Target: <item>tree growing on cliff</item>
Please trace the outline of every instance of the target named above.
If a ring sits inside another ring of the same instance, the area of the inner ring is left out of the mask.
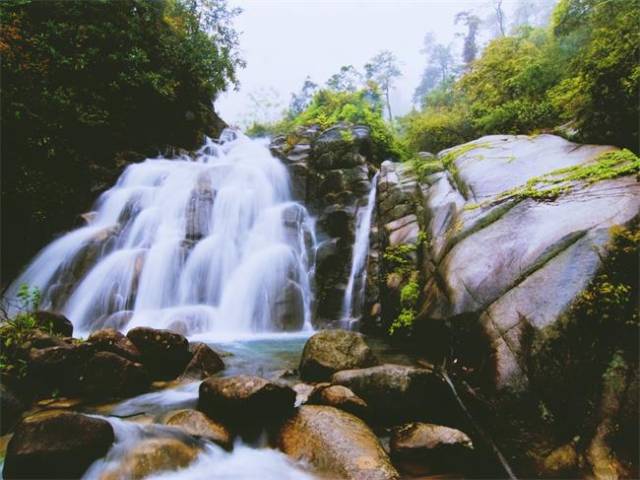
[[[363,75],[352,65],[346,65],[341,67],[339,72],[330,77],[327,82],[327,87],[335,91],[354,92],[363,85]]]
[[[393,117],[390,102],[390,91],[396,78],[402,75],[399,67],[397,57],[391,52],[386,50],[380,52],[371,59],[365,66],[365,74],[367,80],[375,82],[380,88],[384,94],[389,121],[393,123]]]
[[[291,100],[289,106],[288,117],[293,118],[303,112],[311,102],[314,95],[318,90],[318,85],[307,76],[299,92],[291,94]]]
[[[469,68],[471,64],[476,58],[478,51],[477,38],[478,32],[481,22],[480,18],[476,15],[469,11],[460,11],[455,18],[455,24],[462,23],[467,27],[467,32],[464,38],[464,42],[462,56],[463,61],[466,67]]]

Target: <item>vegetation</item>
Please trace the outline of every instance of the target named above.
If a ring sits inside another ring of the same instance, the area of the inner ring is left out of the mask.
[[[230,23],[237,10],[228,7],[225,0],[158,0],[151,2],[128,0],[116,1],[60,1],[6,0],[0,7],[0,53],[2,57],[2,145],[3,167],[2,190],[3,214],[2,218],[3,238],[2,274],[5,279],[11,278],[28,257],[55,233],[71,226],[75,218],[69,213],[87,210],[96,193],[114,180],[122,163],[157,153],[169,146],[192,148],[200,142],[204,133],[215,134],[222,124],[212,111],[212,100],[223,90],[236,82],[236,69],[243,64],[237,55],[237,36]]]
[[[401,120],[405,141],[412,150],[437,151],[487,134],[500,133],[526,133],[552,128],[569,121],[577,133],[576,140],[597,143],[610,143],[638,151],[637,121],[639,112],[637,99],[640,92],[640,69],[636,60],[640,55],[640,1],[561,0],[555,10],[550,24],[544,28],[520,26],[510,35],[500,35],[490,43],[476,60],[466,63],[462,75],[456,78],[451,74],[436,81],[432,79],[424,91],[419,91],[422,110],[411,114]],[[448,72],[454,71],[450,57],[441,55],[441,49],[431,46],[430,63],[445,65]],[[473,53],[472,37],[468,37],[465,49],[467,61]],[[461,17],[471,29],[473,20],[466,14]]]

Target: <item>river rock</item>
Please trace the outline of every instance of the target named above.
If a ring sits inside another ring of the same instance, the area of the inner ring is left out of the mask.
[[[102,351],[111,352],[134,362],[141,362],[142,357],[140,352],[133,342],[122,333],[112,328],[105,328],[94,332],[89,336],[88,341],[95,345],[97,350]]]
[[[206,344],[198,342],[194,342],[189,345],[189,349],[192,354],[192,357],[182,374],[182,378],[203,379],[208,377],[224,369],[225,365],[223,361],[217,353]]]
[[[173,379],[183,372],[185,368],[191,359],[191,354],[188,341],[184,336],[167,330],[144,327],[138,327],[128,331],[127,336],[138,349],[141,352],[143,363],[150,373],[153,379],[166,380]]]
[[[33,314],[39,327],[44,329],[46,331],[51,331],[52,333],[66,337],[71,337],[73,333],[73,325],[70,320],[60,313],[49,311],[40,310],[35,312]]]
[[[144,440],[133,447],[115,469],[108,471],[100,477],[100,480],[140,480],[149,476],[167,471],[173,471],[187,466],[195,460],[199,451],[195,446],[189,445],[175,438],[155,438]]]
[[[342,330],[326,330],[315,334],[307,340],[303,350],[299,371],[302,379],[306,381],[319,381],[328,380],[332,373],[341,370],[368,367],[376,364],[377,360],[361,334],[354,332]]]
[[[358,417],[366,420],[368,413],[368,406],[366,402],[356,395],[348,388],[340,385],[320,384],[313,391],[309,396],[307,403],[311,404],[332,406],[352,414]]]
[[[203,381],[199,389],[198,409],[215,419],[228,423],[232,426],[251,427],[279,421],[292,411],[296,397],[295,391],[289,387],[272,382],[259,377],[243,375],[223,378],[211,377]]]
[[[345,370],[335,373],[331,378],[331,383],[347,387],[366,402],[372,410],[371,414],[378,420],[389,420],[446,417],[453,404],[446,386],[431,370],[402,365],[384,364],[368,368]]]
[[[88,362],[83,376],[84,393],[92,398],[105,399],[130,396],[141,393],[148,389],[150,385],[150,378],[144,366],[114,353],[102,351],[95,354]]]
[[[0,435],[3,435],[8,432],[12,431],[14,427],[21,418],[22,413],[25,408],[22,401],[18,397],[6,384],[0,384]]]
[[[8,445],[3,474],[4,478],[45,479],[60,479],[79,478],[93,462],[107,453],[114,441],[114,430],[107,421],[75,413],[57,412],[24,419],[18,426]]]
[[[232,440],[233,440],[232,434],[226,426],[213,420],[200,411],[189,409],[169,411],[161,417],[160,422],[164,424],[180,428],[187,434],[196,436],[203,437],[217,444],[226,450],[230,451],[233,446]]]
[[[395,463],[408,473],[415,475],[421,475],[431,473],[440,473],[461,472],[461,470],[468,469],[474,452],[472,442],[466,434],[456,429],[438,425],[423,423],[411,423],[394,429],[390,439],[390,451]]]
[[[375,435],[362,420],[350,414],[335,408],[327,406],[306,405],[299,408],[296,414],[285,423],[278,434],[278,445],[280,449],[295,460],[307,462],[314,467],[322,478],[335,478],[369,480],[379,480],[398,479],[398,474]]]
[[[81,389],[84,367],[94,351],[92,345],[85,343],[78,344],[68,344],[40,349],[33,349],[29,352],[28,367],[29,380],[33,383],[37,391],[44,393],[49,393],[55,390],[66,395],[79,393]]]

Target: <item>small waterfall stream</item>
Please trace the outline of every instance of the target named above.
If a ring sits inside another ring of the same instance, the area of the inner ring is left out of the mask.
[[[291,200],[288,172],[282,163],[271,155],[264,140],[252,140],[233,130],[225,130],[218,144],[210,140],[195,154],[174,159],[156,158],[128,166],[114,186],[99,197],[88,224],[57,239],[41,252],[7,291],[5,299],[14,299],[19,285],[24,283],[41,291],[43,308],[54,308],[68,315],[80,335],[106,326],[126,331],[136,326],[170,328],[186,335],[217,333],[228,335],[311,329],[311,276],[315,259],[315,238],[313,221],[303,206]]]
[[[344,328],[350,329],[355,321],[359,320],[362,314],[362,310],[366,285],[366,275],[367,260],[369,249],[371,224],[376,201],[377,182],[379,173],[376,173],[372,180],[369,194],[367,204],[364,210],[358,214],[355,239],[352,256],[352,264],[343,302],[341,323]]]

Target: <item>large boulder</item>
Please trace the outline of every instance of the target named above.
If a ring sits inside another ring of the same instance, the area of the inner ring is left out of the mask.
[[[361,334],[354,332],[342,330],[326,330],[315,334],[305,343],[299,368],[301,379],[308,381],[321,381],[328,380],[333,373],[341,370],[367,367],[377,364],[377,360]]]
[[[130,396],[141,393],[148,389],[150,385],[150,378],[143,365],[111,352],[97,352],[89,361],[86,366],[83,379],[84,392],[87,396],[99,399],[105,399]]]
[[[13,430],[14,427],[20,419],[25,407],[23,403],[13,391],[6,385],[0,383],[0,436]]]
[[[295,460],[309,463],[316,469],[322,478],[335,478],[369,480],[381,480],[398,479],[398,474],[375,435],[361,419],[333,407],[309,405],[300,407],[295,415],[287,421],[281,429],[278,436],[278,445],[280,449]]]
[[[446,386],[431,370],[401,365],[387,364],[362,369],[343,370],[334,374],[331,378],[331,383],[347,387],[366,402],[372,410],[372,414],[377,420],[422,419],[448,418],[454,405]]]
[[[75,413],[55,412],[24,419],[18,426],[8,445],[3,474],[4,478],[45,479],[60,479],[79,478],[94,461],[104,456],[114,442],[114,430],[107,421]]]
[[[71,395],[80,393],[82,386],[82,380],[85,365],[94,352],[93,347],[87,343],[67,344],[39,349],[30,349],[28,361],[28,370],[29,380],[34,386],[35,391],[43,393],[49,393],[53,390],[65,395]]]
[[[195,460],[200,450],[193,445],[189,445],[175,438],[153,438],[144,440],[133,447],[125,456],[117,467],[104,473],[99,480],[139,480],[162,472],[178,470],[187,466]]]
[[[289,387],[272,382],[259,377],[244,375],[221,378],[211,377],[202,382],[199,389],[198,409],[212,417],[236,426],[245,427],[255,427],[279,421],[291,412],[294,406],[296,395],[295,391]]]
[[[231,450],[233,446],[233,438],[232,434],[226,426],[213,420],[200,411],[189,409],[169,411],[160,417],[160,423],[180,428],[187,434],[205,438],[217,444],[226,450]]]
[[[188,378],[200,380],[211,376],[225,368],[224,362],[216,352],[204,343],[194,342],[189,345],[189,349],[192,354],[192,357],[181,376],[184,378]]]
[[[366,402],[355,394],[348,388],[340,385],[320,384],[311,392],[306,403],[309,404],[323,405],[335,407],[352,414],[358,417],[366,420],[368,416],[368,406]]]
[[[142,357],[140,352],[133,342],[122,333],[112,328],[105,328],[94,332],[89,336],[88,341],[94,345],[98,351],[102,351],[111,352],[135,362],[141,362]]]
[[[390,440],[390,451],[395,464],[407,473],[417,475],[470,471],[474,451],[471,439],[464,433],[459,430],[443,426],[424,423],[410,423],[393,430]]]
[[[127,334],[128,339],[136,346],[141,353],[143,363],[150,373],[153,379],[166,380],[174,379],[184,371],[192,356],[187,339],[182,335],[167,330],[144,327],[138,327],[129,331]]]
[[[59,335],[66,337],[71,337],[73,333],[73,325],[71,321],[62,314],[55,312],[40,310],[33,313],[36,320],[37,325],[44,330]]]

